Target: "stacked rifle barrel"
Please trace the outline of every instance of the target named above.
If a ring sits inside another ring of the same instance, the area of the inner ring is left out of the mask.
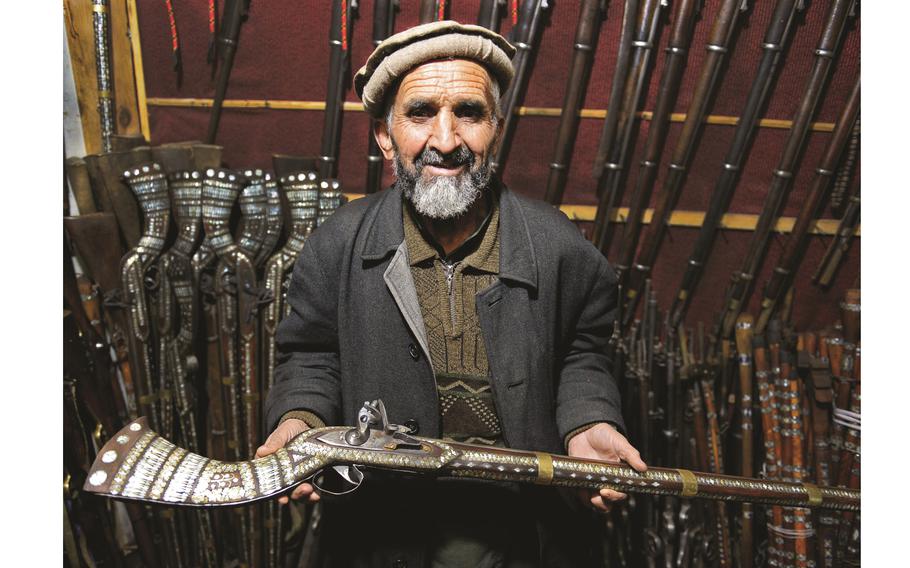
[[[739,315],[733,337],[717,341],[698,323],[695,328],[671,327],[669,310],[662,318],[649,280],[645,289],[643,318],[634,320],[624,335],[616,338],[614,360],[620,382],[630,438],[649,465],[689,468],[716,473],[860,489],[860,290],[848,289],[841,303],[841,319],[823,330],[797,331],[781,319],[773,319],[759,332],[750,313]],[[827,567],[860,565],[859,513],[833,513],[815,509],[694,501],[637,495],[612,513],[608,521],[608,566],[722,566]]]
[[[181,510],[101,500],[79,492],[99,445],[127,422],[143,414],[156,429],[188,449],[216,459],[249,460],[266,437],[263,404],[274,379],[277,323],[290,309],[285,296],[293,266],[310,232],[327,219],[345,200],[338,180],[318,178],[312,159],[276,157],[277,174],[256,169],[234,170],[221,168],[221,147],[192,142],[147,147],[121,140],[126,149],[67,161],[67,174],[80,214],[64,218],[64,391],[65,443],[64,498],[66,558],[71,565],[205,567],[237,565],[268,567],[297,565],[311,512],[302,506],[280,507],[274,501],[224,510]],[[186,455],[181,451],[157,457],[165,469],[174,469]]]

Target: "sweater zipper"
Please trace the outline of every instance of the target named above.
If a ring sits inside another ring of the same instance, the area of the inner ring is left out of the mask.
[[[447,287],[447,292],[449,301],[451,325],[453,333],[455,332],[456,319],[454,289],[454,284],[455,270],[459,263],[457,262],[450,264],[443,261],[443,265],[445,270],[445,275]]]

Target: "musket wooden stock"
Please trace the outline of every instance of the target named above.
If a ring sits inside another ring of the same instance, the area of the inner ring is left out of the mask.
[[[684,317],[715,239],[720,220],[731,198],[750,143],[755,134],[760,113],[770,94],[785,45],[788,40],[796,11],[801,4],[798,0],[778,0],[762,42],[763,53],[746,102],[742,112],[732,141],[723,162],[721,171],[710,199],[709,206],[700,229],[671,309],[671,324],[679,324]]]
[[[561,204],[571,158],[580,119],[579,112],[584,99],[604,12],[604,0],[584,0],[581,7],[575,36],[573,57],[561,112],[553,159],[549,166],[550,170],[544,200],[553,205]]]
[[[118,498],[175,505],[200,506],[238,505],[276,496],[301,483],[328,466],[356,464],[368,468],[406,470],[456,477],[594,489],[609,487],[626,492],[798,506],[805,506],[857,511],[860,505],[859,491],[800,483],[789,483],[655,467],[641,473],[626,465],[545,453],[449,442],[434,439],[373,430],[362,445],[353,445],[347,441],[357,429],[348,427],[329,427],[309,430],[297,436],[274,454],[251,461],[229,463],[209,459],[173,445],[150,429],[143,418],[126,426],[104,445],[84,487],[88,491]]]
[[[84,157],[95,195],[95,202],[101,211],[115,213],[121,234],[128,248],[137,247],[142,231],[138,201],[123,180],[124,171],[153,161],[150,148],[142,147],[123,152],[89,155]]]
[[[697,145],[698,135],[703,125],[709,103],[717,87],[722,64],[729,47],[731,37],[743,3],[739,0],[724,0],[713,24],[705,47],[707,51],[679,137],[670,159],[667,177],[658,194],[652,221],[646,229],[641,248],[636,260],[627,270],[620,270],[620,281],[626,289],[627,303],[623,323],[624,327],[634,318],[639,297],[644,281],[650,273],[657,256],[670,214],[679,196],[685,178],[685,174]],[[629,259],[635,250],[627,252]]]
[[[853,0],[836,0],[830,7],[820,40],[815,51],[815,61],[807,82],[779,161],[772,173],[773,178],[764,199],[764,204],[740,270],[733,273],[722,310],[721,336],[729,336],[739,313],[747,304],[752,291],[754,281],[761,267],[773,227],[792,182],[797,164],[805,146],[810,124],[820,101],[822,92],[833,70],[833,64]]]
[[[85,161],[81,158],[75,157],[66,158],[65,165],[65,172],[80,214],[94,213],[98,211],[92,192],[91,179],[89,175]]]
[[[136,392],[130,364],[130,355],[127,338],[128,334],[128,326],[126,308],[122,301],[121,285],[118,267],[124,253],[120,240],[116,217],[111,213],[95,213],[91,214],[64,218],[64,226],[77,255],[81,260],[87,275],[99,286],[104,302],[104,314],[124,386],[126,409],[130,417],[138,417]]]
[[[544,11],[547,7],[547,0],[524,0],[520,9],[518,21],[512,32],[511,44],[517,49],[512,61],[515,73],[508,89],[501,97],[504,122],[499,144],[495,152],[491,163],[493,170],[501,176],[506,166],[518,117],[515,112],[525,94],[530,76],[530,65],[535,47],[539,44],[543,29]]]
[[[611,232],[609,231],[610,211],[620,200],[628,150],[634,126],[636,108],[646,81],[648,65],[652,51],[662,3],[658,0],[643,0],[634,35],[631,39],[632,51],[623,81],[622,95],[618,106],[610,106],[608,118],[601,140],[601,145],[595,160],[595,176],[597,180],[598,204],[592,237],[592,241],[605,255],[609,249]]]
[[[643,212],[649,201],[657,175],[657,169],[664,146],[670,123],[670,115],[676,100],[685,67],[699,5],[698,0],[682,0],[676,4],[676,11],[655,105],[649,127],[643,155],[631,200],[629,215],[624,228],[617,261],[614,266],[622,275],[627,272],[635,254],[643,219]]]
[[[744,477],[751,477],[753,473],[753,454],[752,379],[753,366],[752,361],[753,317],[748,314],[742,314],[737,321],[735,336],[739,362],[741,432],[742,436],[740,461],[741,465],[740,471]],[[740,567],[745,568],[750,568],[752,564],[753,540],[753,531],[752,522],[753,514],[751,504],[745,503],[742,507],[740,542]]]

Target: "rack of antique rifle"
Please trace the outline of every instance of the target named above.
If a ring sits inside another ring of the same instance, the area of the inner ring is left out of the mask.
[[[292,266],[309,233],[345,201],[338,180],[320,179],[313,169],[315,160],[275,157],[279,176],[256,169],[240,171],[220,169],[221,147],[195,143],[134,148],[67,161],[67,172],[80,214],[65,218],[64,292],[69,315],[65,319],[65,415],[69,428],[65,465],[71,489],[87,474],[94,448],[83,437],[94,436],[96,441],[143,413],[158,430],[193,451],[231,460],[251,457],[262,440],[262,405],[273,382],[276,325],[289,308],[285,299]],[[283,555],[301,552],[283,545],[289,515],[271,503],[251,505],[233,512],[146,510],[140,505],[126,505],[142,559],[148,566],[218,566],[235,558],[252,566],[279,566]],[[122,521],[78,500],[72,489],[69,493],[80,526],[89,527],[99,558],[120,558],[112,531],[123,531]],[[78,271],[70,260],[73,253],[78,260]],[[107,355],[112,346],[116,361]]]

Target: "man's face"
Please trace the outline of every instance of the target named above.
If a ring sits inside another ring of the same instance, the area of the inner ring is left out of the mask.
[[[491,175],[490,160],[500,132],[500,121],[495,115],[495,103],[491,79],[484,67],[469,60],[444,60],[425,63],[415,68],[402,79],[393,102],[389,124],[376,123],[376,138],[386,158],[393,160],[398,183],[419,213],[432,218],[445,219],[463,214],[487,186]]]

